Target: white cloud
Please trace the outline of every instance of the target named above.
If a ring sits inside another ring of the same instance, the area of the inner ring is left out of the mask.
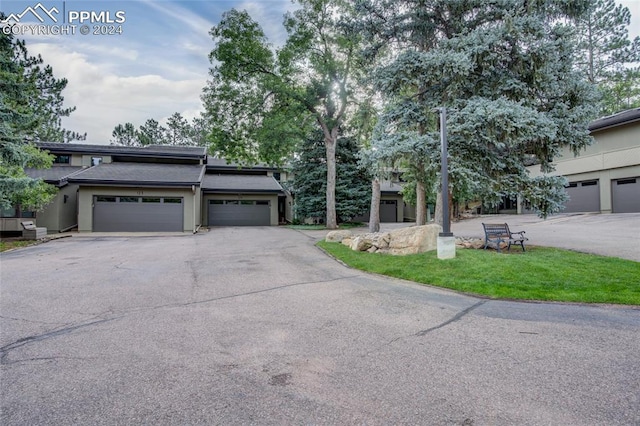
[[[191,118],[201,108],[200,95],[206,81],[206,77],[181,80],[170,80],[160,75],[152,74],[137,76],[126,76],[118,75],[90,60],[87,54],[68,50],[62,46],[45,44],[34,44],[29,46],[30,54],[41,54],[46,63],[51,65],[56,76],[67,78],[69,82],[63,94],[66,106],[76,106],[77,110],[64,120],[64,125],[67,129],[88,133],[87,143],[100,144],[108,144],[114,127],[119,123],[131,122],[137,127],[150,118],[168,117],[174,112],[179,112]]]

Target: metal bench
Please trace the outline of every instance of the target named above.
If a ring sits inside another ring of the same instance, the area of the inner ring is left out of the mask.
[[[47,235],[47,227],[36,227],[33,221],[22,221],[21,224],[23,228],[22,234],[23,238],[31,240],[36,240],[45,238]]]
[[[520,245],[525,252],[524,242],[529,240],[524,235],[526,231],[511,232],[507,224],[508,223],[498,224],[488,224],[482,223],[485,235],[485,241],[484,250],[491,244],[493,244],[498,252],[500,252],[500,245],[504,243],[508,244],[508,252],[510,249],[511,245]]]

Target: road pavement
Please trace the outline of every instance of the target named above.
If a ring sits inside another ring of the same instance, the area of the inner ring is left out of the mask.
[[[215,228],[204,234],[177,236],[95,236],[66,238],[0,255],[0,363],[1,425],[133,424],[176,425],[195,424],[246,425],[322,424],[537,425],[640,425],[640,309],[630,307],[491,301],[351,270],[334,261],[314,246],[315,237],[286,228],[258,228]]]

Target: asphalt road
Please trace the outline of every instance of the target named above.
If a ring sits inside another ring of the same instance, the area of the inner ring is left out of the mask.
[[[566,425],[640,425],[640,309],[628,307],[522,303],[484,300],[355,271],[340,265],[313,246],[314,238],[288,228],[220,228],[195,236],[67,238],[0,255],[1,425],[257,424]]]

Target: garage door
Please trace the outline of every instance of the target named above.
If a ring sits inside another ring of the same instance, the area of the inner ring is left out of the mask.
[[[568,202],[566,203],[564,212],[570,213],[573,212],[596,212],[600,211],[600,199],[599,180],[589,180],[591,181],[571,182],[566,189],[567,193],[570,198]]]
[[[208,219],[209,226],[269,226],[271,223],[271,213],[270,202],[265,200],[209,200]]]
[[[380,205],[380,222],[396,222],[397,214],[397,200],[381,200]]]
[[[183,232],[183,210],[184,200],[180,197],[149,197],[127,196],[94,196],[93,232],[142,232],[172,231]]]
[[[638,178],[632,178],[620,179],[612,181],[612,211],[615,213],[625,213],[640,212],[640,177]]]

